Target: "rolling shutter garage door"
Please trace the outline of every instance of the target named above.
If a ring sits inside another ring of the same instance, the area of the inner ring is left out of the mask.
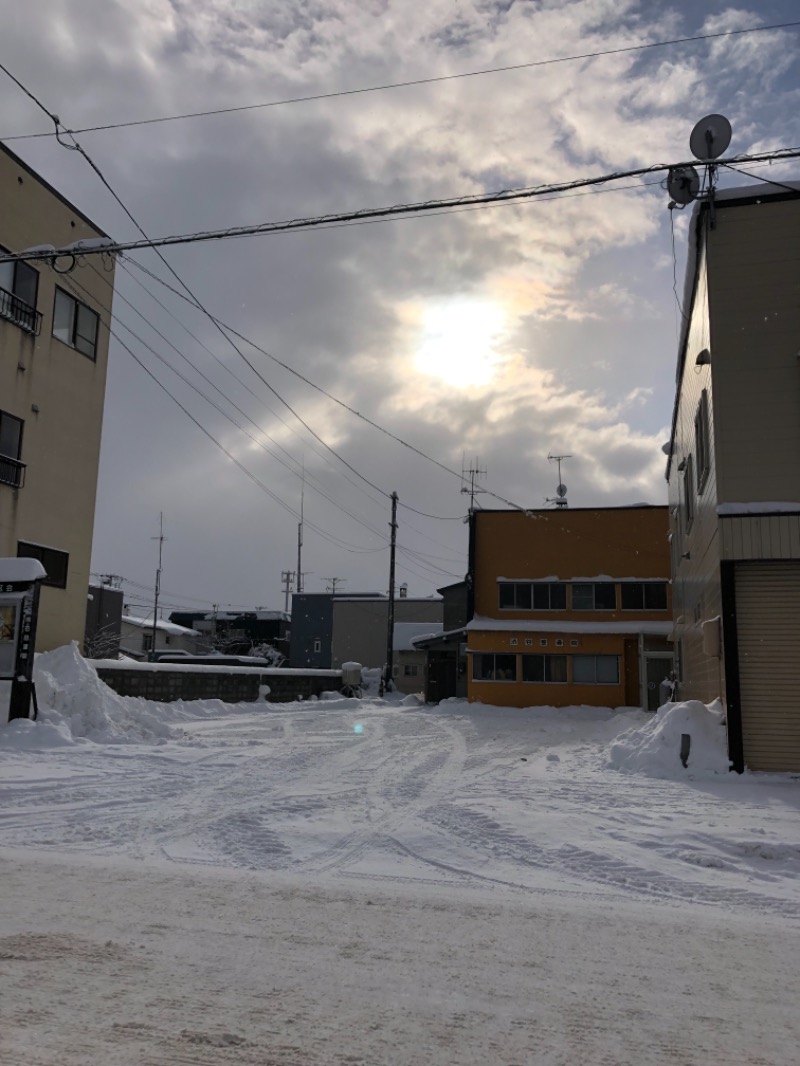
[[[770,563],[737,563],[735,585],[744,763],[750,770],[773,771],[800,771],[800,561]]]

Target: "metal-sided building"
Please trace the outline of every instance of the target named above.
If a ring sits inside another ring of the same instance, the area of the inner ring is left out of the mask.
[[[720,696],[726,706],[729,753],[735,769],[800,771],[800,369],[800,183],[794,186],[764,185],[717,191],[714,201],[697,203],[692,217],[684,304],[685,323],[679,348],[675,402],[667,465],[672,549],[674,636],[680,697],[709,701]]]

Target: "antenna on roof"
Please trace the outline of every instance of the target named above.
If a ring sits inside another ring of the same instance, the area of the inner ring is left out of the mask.
[[[707,162],[718,158],[729,147],[732,136],[732,128],[728,119],[721,115],[713,114],[705,117],[697,122],[690,137],[690,149],[695,158],[703,162]]]
[[[556,508],[568,508],[568,502],[566,498],[567,490],[567,486],[562,482],[561,473],[561,465],[562,461],[572,457],[571,455],[556,455],[548,454],[547,458],[549,462],[556,462],[558,467],[558,485],[556,491],[556,497],[552,498],[547,498],[546,502],[555,504]]]
[[[707,166],[708,189],[707,198],[712,208],[712,226],[715,179],[717,167],[714,161],[725,152],[730,143],[732,135],[731,124],[725,116],[712,114],[703,118],[696,123],[690,136],[690,150],[696,159]],[[686,206],[700,196],[701,183],[697,168],[690,165],[671,167],[665,184],[670,197],[669,209]]]

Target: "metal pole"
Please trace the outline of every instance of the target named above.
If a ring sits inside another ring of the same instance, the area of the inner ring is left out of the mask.
[[[397,528],[397,511],[398,495],[394,491],[391,496],[392,504],[392,517],[390,525],[391,535],[390,552],[389,594],[387,628],[387,652],[384,685],[387,689],[392,676],[394,647],[393,640],[394,615],[395,571],[396,538]]]
[[[157,635],[158,605],[162,564],[162,551],[164,538],[163,533],[163,512],[160,512],[160,532],[158,538],[150,538],[159,540],[159,559],[155,582],[154,595],[154,604],[152,634],[152,645],[149,657],[150,661],[155,661],[155,656]]]
[[[305,479],[304,470],[304,461],[303,459],[301,490],[300,513],[300,521],[298,525],[298,552],[297,559],[296,588],[298,593],[303,593],[302,553],[303,541],[304,507],[304,483]]]

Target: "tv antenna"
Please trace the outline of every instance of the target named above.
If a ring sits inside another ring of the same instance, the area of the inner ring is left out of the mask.
[[[568,502],[566,498],[567,490],[567,486],[563,483],[561,473],[561,462],[573,456],[568,454],[556,455],[548,453],[547,457],[549,462],[556,462],[558,469],[558,483],[555,498],[546,498],[546,502],[555,504],[556,508],[568,508]]]
[[[486,468],[480,468],[478,458],[476,455],[473,465],[467,469],[465,456],[462,456],[462,480],[466,482],[469,476],[469,486],[463,484],[461,488],[461,494],[470,494],[470,513],[475,509],[475,495],[486,490],[476,487],[476,478],[486,476],[488,472]]]
[[[715,180],[717,166],[714,161],[725,152],[730,143],[732,135],[732,126],[724,115],[711,114],[698,121],[693,128],[689,142],[691,152],[698,161],[706,165],[707,169],[708,190],[706,197],[712,208],[712,226],[715,224],[713,215]],[[701,181],[697,168],[689,164],[670,168],[666,182],[666,187],[670,197],[670,210],[676,207],[684,207],[696,200],[701,194]]]
[[[730,144],[732,136],[732,128],[728,119],[721,115],[713,114],[705,117],[697,122],[690,137],[690,149],[695,157],[702,162],[707,162],[715,160],[726,151]]]

